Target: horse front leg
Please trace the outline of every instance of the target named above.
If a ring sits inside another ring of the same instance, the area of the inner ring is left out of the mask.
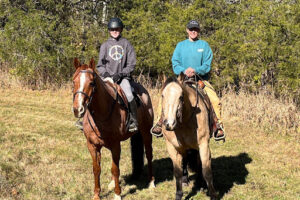
[[[171,158],[171,159],[173,163],[173,171],[176,181],[176,193],[175,200],[181,200],[183,195],[182,186],[182,177],[183,173],[182,166],[182,155],[179,153],[177,151],[172,144],[167,141],[166,140],[167,145],[167,149]]]
[[[94,181],[95,186],[94,189],[94,195],[93,200],[100,200],[100,194],[101,188],[100,183],[101,165],[101,149],[97,149],[95,146],[90,143],[88,143],[88,148],[91,155],[93,161],[93,165]]]
[[[202,142],[201,142],[200,146],[199,144],[200,157],[202,164],[202,172],[204,180],[205,180],[208,187],[210,197],[212,198],[210,199],[217,199],[217,194],[213,185],[213,179],[211,167],[211,153],[209,147],[208,141],[206,140]]]
[[[115,194],[114,200],[121,200],[121,195],[120,197],[121,191],[121,190],[119,182],[120,171],[119,168],[119,163],[121,150],[120,143],[117,144],[116,144],[111,148],[112,158],[112,166],[111,170],[113,181],[115,186],[114,190]]]

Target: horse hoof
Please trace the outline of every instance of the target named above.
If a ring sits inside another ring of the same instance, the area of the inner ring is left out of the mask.
[[[109,183],[108,188],[110,190],[111,190],[115,188],[115,181],[113,180]]]
[[[217,194],[212,194],[211,196],[210,194],[210,199],[213,200],[218,200],[219,199]]]
[[[115,194],[114,200],[121,200],[122,199],[120,195],[117,195]]]
[[[94,195],[94,196],[93,200],[100,200],[100,199],[99,195]]]
[[[152,189],[156,187],[154,181],[155,180],[152,180],[149,185],[149,189]]]
[[[183,176],[182,179],[182,185],[183,187],[187,187],[189,184],[189,179],[187,175],[185,176]]]
[[[181,191],[177,191],[176,193],[175,200],[181,200],[183,196],[183,192]]]

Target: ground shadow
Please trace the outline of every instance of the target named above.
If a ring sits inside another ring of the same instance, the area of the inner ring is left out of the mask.
[[[246,164],[251,163],[252,161],[248,154],[244,152],[236,156],[223,156],[216,158],[212,158],[212,168],[214,180],[214,185],[219,194],[219,200],[224,196],[224,194],[230,191],[234,184],[245,184],[247,176],[249,172],[246,168]],[[191,192],[187,195],[185,199],[189,199],[197,194],[201,188],[208,189],[202,177],[194,175],[189,178],[192,180],[194,179],[194,184]]]
[[[246,164],[253,162],[252,161],[248,154],[244,152],[236,156],[222,156],[212,159],[212,168],[214,180],[214,184],[215,188],[219,194],[219,199],[222,199],[223,196],[230,191],[234,184],[246,184],[246,178],[249,173],[246,168]],[[173,179],[173,166],[172,162],[170,158],[161,158],[163,159],[153,160],[153,167],[155,178],[155,182],[156,184]],[[123,176],[123,181],[124,179],[126,185],[135,185],[136,187],[131,189],[126,193],[122,194],[122,196],[125,196],[130,193],[130,194],[134,193],[138,190],[146,189],[149,185],[148,174],[148,167],[146,164],[143,169],[142,175],[137,179],[133,179],[131,175],[127,175]],[[198,193],[202,189],[207,189],[206,184],[201,176],[197,176],[196,174],[191,174],[193,175],[189,177],[193,185],[192,189],[185,198],[186,200],[190,199]]]
[[[161,158],[163,159],[154,160],[152,163],[153,167],[153,171],[155,178],[155,184],[157,185],[158,183],[173,179],[173,166],[172,162],[170,158]],[[136,190],[141,190],[147,188],[148,188],[149,184],[148,175],[148,165],[146,164],[143,169],[143,171],[140,177],[136,179],[137,178],[134,178],[130,175],[126,175],[121,178],[125,181],[126,186],[127,185],[134,185],[137,187],[130,189],[130,190],[127,194],[136,192]],[[125,197],[127,195],[125,194],[124,194]]]

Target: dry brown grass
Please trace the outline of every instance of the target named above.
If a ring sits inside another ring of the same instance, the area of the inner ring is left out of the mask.
[[[282,100],[278,99],[273,95],[262,92],[258,94],[251,94],[245,91],[240,91],[238,95],[234,91],[229,91],[224,95],[222,99],[223,107],[223,118],[232,118],[238,121],[249,124],[261,128],[265,131],[270,134],[277,132],[283,135],[288,135],[295,136],[299,138],[300,130],[300,112],[295,105],[291,101],[287,100]]]

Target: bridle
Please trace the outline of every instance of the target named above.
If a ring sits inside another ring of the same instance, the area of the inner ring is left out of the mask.
[[[92,88],[92,92],[90,96],[86,93],[82,91],[79,90],[74,93],[73,96],[73,103],[76,95],[77,94],[83,94],[88,100],[87,104],[86,106],[90,113],[93,114],[93,111],[90,111],[90,110],[89,106],[92,100],[93,96],[94,92],[95,94],[96,84],[96,76],[97,76],[96,72],[88,70],[82,70],[77,73],[89,73],[93,75],[93,80],[90,84],[90,85]],[[115,104],[116,104],[116,99],[113,98],[113,102],[111,106],[110,111],[106,118],[99,122],[104,122],[109,120],[113,112]],[[112,87],[114,91],[116,98],[118,94],[118,93],[116,89],[113,87]]]
[[[73,101],[74,103],[75,96],[78,94],[83,94],[88,100],[87,106],[88,108],[90,104],[92,100],[92,99],[95,89],[95,84],[96,86],[95,81],[96,73],[94,71],[86,70],[82,70],[77,74],[82,73],[89,73],[93,75],[93,82],[90,83],[90,85],[92,88],[92,92],[90,96],[86,93],[83,91],[79,91],[81,90],[76,91],[73,95]]]

